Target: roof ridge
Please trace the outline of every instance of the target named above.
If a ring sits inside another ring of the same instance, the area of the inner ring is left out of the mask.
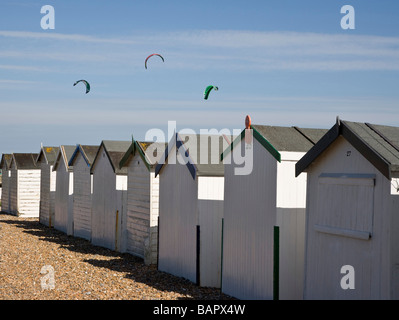
[[[373,126],[373,125],[369,123],[365,123],[366,126],[368,127],[378,135],[386,142],[397,151],[399,152],[399,147],[396,145],[387,137],[379,130]]]
[[[301,129],[302,128],[296,127],[298,126],[294,126],[292,127],[296,130],[304,137],[310,142],[314,145],[317,143],[314,141],[304,133]]]

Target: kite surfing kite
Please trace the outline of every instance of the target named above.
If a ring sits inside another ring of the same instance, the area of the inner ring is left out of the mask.
[[[212,89],[215,91],[219,90],[218,89],[218,87],[216,86],[210,85],[206,87],[204,94],[204,99],[208,99],[208,97]]]
[[[159,54],[155,53],[150,55],[146,58],[145,63],[145,67],[147,70],[147,62],[150,57],[155,56],[159,56],[162,60],[164,63],[164,58]]]
[[[80,82],[83,82],[85,84],[86,88],[86,95],[90,90],[90,84],[85,80],[79,80],[77,81],[72,85],[75,86]]]

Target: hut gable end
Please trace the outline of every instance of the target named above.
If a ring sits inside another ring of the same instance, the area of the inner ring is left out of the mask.
[[[377,125],[373,125],[368,123],[350,122],[349,121],[337,120],[337,122],[309,151],[300,159],[296,165],[296,177],[302,172],[306,171],[310,164],[316,160],[339,136],[343,137],[388,179],[395,177],[399,177],[399,127],[394,127]]]

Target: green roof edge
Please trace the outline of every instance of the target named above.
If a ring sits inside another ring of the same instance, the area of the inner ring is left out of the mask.
[[[133,136],[132,139],[132,143],[130,147],[129,147],[127,151],[122,158],[119,163],[119,169],[121,169],[126,163],[130,155],[131,154],[135,155],[136,150],[138,150],[140,156],[144,162],[145,165],[148,170],[151,171],[151,165],[148,163],[144,153],[139,145],[136,140],[133,139]]]
[[[281,162],[281,155],[278,150],[276,150],[274,146],[264,137],[251,125],[251,129],[253,130],[253,136],[278,162]],[[224,161],[223,160],[245,136],[245,128],[241,133],[229,146],[221,155],[221,161]]]

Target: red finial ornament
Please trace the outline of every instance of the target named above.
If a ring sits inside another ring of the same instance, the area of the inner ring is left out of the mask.
[[[251,119],[249,115],[247,115],[245,119],[245,127],[246,129],[250,129],[251,125]]]

